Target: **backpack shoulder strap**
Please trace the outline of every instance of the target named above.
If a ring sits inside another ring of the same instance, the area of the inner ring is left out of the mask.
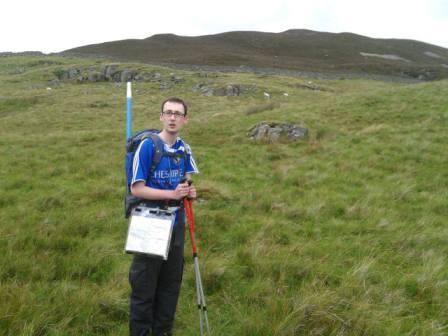
[[[150,177],[153,172],[160,161],[163,155],[164,149],[164,144],[163,142],[157,134],[153,133],[150,133],[148,137],[152,140],[154,152],[151,165],[149,172],[148,172]]]

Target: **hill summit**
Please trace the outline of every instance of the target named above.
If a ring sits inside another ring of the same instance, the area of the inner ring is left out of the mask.
[[[111,57],[118,60],[150,63],[221,67],[228,67],[306,71],[335,74],[369,74],[395,76],[425,80],[448,78],[448,49],[413,40],[393,39],[375,39],[351,33],[329,33],[300,29],[295,29],[277,33],[271,33],[252,31],[236,31],[217,34],[191,37],[171,34],[159,34],[143,39],[128,39],[78,47],[64,51],[63,54],[69,54]]]

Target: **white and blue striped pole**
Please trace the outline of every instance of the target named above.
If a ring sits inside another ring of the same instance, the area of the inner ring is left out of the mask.
[[[126,139],[129,139],[132,135],[132,99],[131,82],[127,82],[127,128]]]

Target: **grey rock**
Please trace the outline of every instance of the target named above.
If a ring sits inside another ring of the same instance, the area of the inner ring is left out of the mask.
[[[204,96],[213,96],[214,94],[214,89],[207,86],[207,84],[203,83],[199,83],[195,85],[193,89],[194,92],[197,92]]]
[[[213,96],[226,96],[226,92],[225,87],[220,87],[218,88],[213,88],[210,90]]]
[[[162,77],[161,74],[155,71],[148,71],[140,73],[137,72],[135,76],[134,80],[143,81],[160,82]]]
[[[116,82],[121,82],[122,74],[122,72],[121,71],[117,71],[112,74],[111,73],[111,77],[112,81],[118,83]]]
[[[246,86],[241,85],[237,84],[229,84],[223,87],[216,87],[213,82],[208,84],[202,82],[197,84],[193,87],[193,91],[199,93],[204,96],[239,96],[256,92],[258,91],[258,87],[254,85]]]
[[[137,74],[137,72],[133,70],[125,70],[121,72],[121,82],[125,82],[132,81]]]
[[[194,91],[199,91],[206,87],[206,84],[204,83],[199,83],[194,86]]]
[[[239,85],[227,85],[225,89],[225,95],[228,96],[239,96],[241,92],[241,89]]]
[[[240,86],[236,85],[228,85],[224,87],[213,88],[205,85],[201,86],[199,90],[203,96],[239,96],[241,92],[241,90]]]
[[[275,141],[281,138],[286,138],[294,141],[295,140],[300,139],[306,137],[308,133],[308,129],[302,126],[295,124],[288,123],[268,122],[261,122],[250,129],[248,133],[249,137],[254,140],[258,140]]]
[[[81,74],[81,70],[77,68],[71,68],[67,70],[62,77],[63,80],[77,80]]]
[[[62,86],[62,82],[58,79],[54,79],[50,81],[49,80],[48,85],[51,87],[58,87]]]
[[[321,91],[321,87],[309,81],[308,83],[299,83],[295,85],[297,88],[301,88],[316,91]]]
[[[215,93],[214,90],[215,89],[209,88],[208,89],[203,91],[202,94],[203,96],[210,97],[214,96]]]
[[[25,67],[18,67],[20,66],[16,67],[15,72],[13,73],[18,74],[22,74],[26,71]]]
[[[178,84],[185,81],[185,80],[182,76],[178,76],[173,74],[171,77],[171,81],[175,83],[176,84]]]
[[[217,78],[218,76],[218,74],[217,73],[209,72],[198,72],[194,74],[197,76],[203,78]]]
[[[117,70],[116,71],[117,66],[113,64],[108,64],[110,65],[105,65],[101,70],[106,80],[111,81],[113,80],[113,75],[115,74]]]
[[[77,83],[81,83],[85,81],[86,79],[87,81],[87,78],[81,75],[79,75],[76,79]]]
[[[88,75],[88,81],[94,82],[103,81],[106,79],[106,78],[103,73],[96,71],[90,71]]]

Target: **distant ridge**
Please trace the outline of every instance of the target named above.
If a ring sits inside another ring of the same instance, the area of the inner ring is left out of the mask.
[[[0,52],[0,57],[19,56],[41,56],[45,55],[45,54],[39,51],[25,51],[21,52]]]
[[[448,78],[448,49],[414,40],[392,39],[375,39],[351,33],[335,33],[319,32],[302,29],[295,29],[279,33],[271,33],[251,31],[236,31],[210,35],[191,37],[168,34],[159,34],[143,39],[130,39],[83,46],[64,51],[63,54],[107,56],[115,59],[148,63],[176,64],[202,66],[218,66],[249,67],[352,74],[354,73],[398,76],[426,80]]]

